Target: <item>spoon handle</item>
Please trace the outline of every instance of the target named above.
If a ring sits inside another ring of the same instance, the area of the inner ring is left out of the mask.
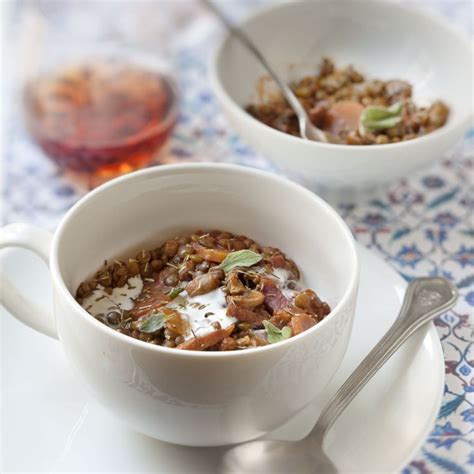
[[[412,334],[423,325],[454,306],[457,299],[457,291],[453,285],[444,278],[437,277],[433,278],[416,278],[408,286],[400,313],[390,329],[364,359],[340,388],[323,410],[310,436],[322,443],[324,436],[347,406],[372,377]]]
[[[240,40],[265,68],[280,88],[285,98],[300,118],[302,116],[307,117],[306,111],[288,85],[282,80],[280,76],[273,67],[266,59],[250,38],[239,28],[234,25],[216,6],[211,0],[201,0],[220,20],[230,32]]]

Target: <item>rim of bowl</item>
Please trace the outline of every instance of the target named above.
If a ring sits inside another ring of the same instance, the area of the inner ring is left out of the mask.
[[[311,333],[318,331],[327,324],[329,319],[336,317],[351,295],[357,290],[360,270],[360,264],[354,238],[348,226],[335,210],[321,198],[302,186],[284,177],[265,171],[239,165],[216,163],[189,163],[185,164],[172,164],[149,168],[133,172],[114,179],[98,187],[81,198],[66,214],[61,221],[53,237],[50,258],[50,271],[55,284],[64,297],[88,323],[93,325],[101,332],[136,347],[170,355],[174,354],[180,357],[246,357],[255,354],[274,350],[285,345],[297,344],[300,339],[307,337]],[[342,296],[328,316],[311,328],[295,336],[283,341],[265,346],[236,351],[228,351],[216,352],[177,350],[176,348],[167,348],[136,339],[118,332],[95,319],[75,299],[65,284],[57,257],[60,239],[75,212],[103,191],[120,184],[138,179],[148,174],[166,175],[166,173],[193,170],[205,172],[212,169],[216,170],[256,175],[262,178],[272,180],[275,185],[286,186],[292,191],[305,195],[313,200],[315,205],[321,208],[330,215],[330,217],[338,223],[340,230],[346,237],[354,258],[354,262],[349,281]]]
[[[219,67],[219,59],[226,44],[232,37],[232,33],[226,33],[224,37],[215,50],[211,59],[210,74],[211,83],[217,96],[239,115],[243,119],[264,131],[278,137],[284,136],[291,142],[304,144],[310,146],[334,149],[372,149],[376,150],[390,148],[409,146],[419,142],[429,140],[434,136],[446,135],[456,128],[465,126],[473,115],[468,110],[464,116],[455,116],[455,120],[450,120],[443,126],[431,132],[413,139],[395,143],[364,145],[357,145],[326,143],[308,140],[285,133],[261,122],[245,111],[230,95],[220,80]],[[442,17],[433,12],[405,4],[388,2],[384,3],[379,0],[365,0],[366,4],[384,5],[381,7],[402,10],[407,14],[415,15],[429,20],[447,33],[457,37],[465,46],[466,50],[474,59],[474,45],[468,36],[462,31],[456,28]],[[273,11],[290,7],[291,3],[278,3],[270,6],[266,5],[257,9],[238,23],[238,27],[245,27],[249,22],[260,18]],[[319,0],[302,0],[297,3],[311,3],[315,5],[323,2]]]

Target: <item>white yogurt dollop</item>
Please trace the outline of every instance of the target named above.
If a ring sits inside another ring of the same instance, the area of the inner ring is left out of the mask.
[[[235,317],[226,316],[226,304],[225,295],[221,287],[210,292],[190,298],[186,291],[182,293],[166,306],[177,310],[190,324],[192,331],[185,335],[185,340],[195,336],[203,336],[216,330],[211,324],[217,321],[224,330],[237,321]]]
[[[142,278],[138,275],[128,279],[127,283],[122,287],[114,288],[110,295],[105,291],[104,287],[100,285],[89,295],[83,299],[82,305],[92,316],[104,315],[117,307],[123,310],[131,310],[135,303],[136,298],[139,296],[143,289],[143,283]]]

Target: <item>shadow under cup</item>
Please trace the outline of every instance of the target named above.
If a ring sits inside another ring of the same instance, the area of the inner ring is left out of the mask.
[[[52,259],[70,293],[75,294],[78,284],[100,268],[104,261],[134,255],[139,249],[156,247],[167,239],[187,231],[219,229],[246,235],[263,245],[278,247],[297,263],[307,286],[316,290],[330,305],[333,311],[323,322],[299,336],[278,344],[259,349],[224,353],[194,353],[155,346],[119,334],[95,320],[68,297],[55,297],[58,333],[68,357],[92,390],[96,399],[137,430],[164,441],[195,446],[215,446],[245,441],[262,435],[276,428],[309,403],[322,391],[337,370],[346,349],[354,315],[358,278],[358,262],[354,243],[350,232],[343,222],[327,204],[300,186],[271,174],[233,166],[200,164],[167,166],[134,173],[111,182],[94,191],[76,206],[62,223],[56,236]]]

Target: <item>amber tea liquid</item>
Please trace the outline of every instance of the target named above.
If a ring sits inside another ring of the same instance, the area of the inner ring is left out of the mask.
[[[48,76],[44,76],[27,85],[25,92],[26,118],[30,131],[43,150],[62,168],[82,174],[87,174],[106,179],[147,165],[152,159],[155,152],[167,139],[175,123],[176,96],[168,80],[158,73],[140,66],[111,62],[95,62],[68,67]]]

